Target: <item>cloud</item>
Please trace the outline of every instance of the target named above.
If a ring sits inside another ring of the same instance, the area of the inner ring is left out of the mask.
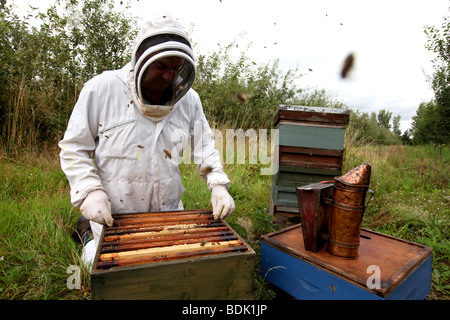
[[[433,97],[424,73],[432,74],[431,62],[433,55],[425,49],[426,39],[423,28],[427,25],[440,26],[449,8],[448,0],[419,1],[399,0],[380,0],[373,2],[354,0],[276,0],[164,0],[146,0],[142,1],[131,1],[131,13],[144,19],[148,13],[171,12],[189,29],[193,26],[192,37],[202,52],[218,49],[217,43],[227,44],[236,39],[241,42],[243,49],[250,41],[254,44],[248,54],[251,59],[262,63],[279,59],[280,67],[286,70],[298,67],[306,76],[299,81],[300,85],[325,89],[353,107],[369,113],[384,108],[401,115],[404,124],[409,123],[420,103]],[[339,78],[339,71],[343,60],[349,52],[354,52],[357,58],[355,67],[349,80],[343,81]],[[49,0],[43,0],[41,6],[47,8]]]

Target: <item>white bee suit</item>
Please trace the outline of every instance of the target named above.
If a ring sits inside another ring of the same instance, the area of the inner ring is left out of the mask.
[[[229,185],[229,180],[223,169],[218,152],[215,148],[212,132],[203,112],[199,96],[193,89],[189,90],[167,117],[156,123],[143,116],[135,103],[136,99],[126,80],[132,66],[128,65],[121,70],[105,72],[87,82],[81,92],[70,119],[63,139],[59,144],[61,151],[60,155],[62,168],[70,181],[72,205],[79,207],[89,192],[100,189],[105,191],[111,203],[111,213],[122,213],[173,210],[183,209],[181,198],[184,192],[177,160],[190,141],[193,160],[199,167],[208,166],[214,169],[204,177],[210,191],[215,185]],[[94,233],[98,232],[102,229],[92,225]],[[98,241],[99,234],[94,234],[94,239]]]
[[[120,70],[106,71],[85,83],[71,116],[63,140],[59,142],[61,165],[70,183],[72,205],[90,207],[82,213],[91,221],[91,228],[94,234],[94,241],[88,242],[82,253],[86,263],[94,257],[102,226],[93,220],[101,222],[103,218],[97,214],[98,203],[103,209],[102,215],[108,217],[104,222],[111,221],[110,213],[129,213],[183,209],[181,198],[184,191],[178,166],[180,156],[190,143],[192,157],[199,170],[204,166],[212,169],[204,178],[212,194],[212,202],[216,217],[223,206],[225,214],[230,214],[234,209],[234,202],[226,191],[230,182],[222,167],[219,154],[215,147],[212,131],[205,117],[199,96],[191,87],[195,78],[196,71],[194,57],[188,35],[184,28],[170,15],[160,15],[153,20],[145,23],[136,40],[131,62]],[[171,56],[183,58],[185,64],[167,91],[170,95],[163,105],[154,105],[143,97],[141,80],[154,61]],[[83,202],[89,194],[88,201]]]

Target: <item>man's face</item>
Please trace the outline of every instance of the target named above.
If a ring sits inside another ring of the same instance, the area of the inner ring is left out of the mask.
[[[170,86],[184,66],[185,60],[179,57],[166,57],[158,60],[153,63],[148,67],[143,76],[141,84],[144,92],[162,92]]]

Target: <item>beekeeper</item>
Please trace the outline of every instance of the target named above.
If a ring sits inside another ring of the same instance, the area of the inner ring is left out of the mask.
[[[164,14],[144,23],[135,43],[130,63],[121,69],[103,72],[86,83],[73,110],[63,139],[59,142],[61,165],[70,183],[71,203],[80,209],[83,216],[89,220],[94,240],[87,243],[83,249],[83,261],[88,264],[94,257],[100,234],[102,224],[113,225],[112,213],[125,213],[176,210],[183,210],[181,198],[185,190],[182,184],[178,165],[181,154],[190,143],[192,156],[199,172],[209,172],[202,175],[210,191],[214,218],[225,218],[233,212],[235,205],[228,191],[230,181],[225,173],[215,146],[213,134],[204,114],[199,96],[191,87],[196,75],[195,61],[188,33],[170,14]]]

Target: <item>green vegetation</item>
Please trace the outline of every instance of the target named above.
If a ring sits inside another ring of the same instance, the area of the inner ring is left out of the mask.
[[[89,291],[89,277],[86,271],[81,272],[83,287],[79,290],[68,291],[66,283],[68,277],[67,268],[71,265],[82,266],[80,259],[80,249],[71,237],[75,221],[80,213],[71,206],[67,181],[60,169],[56,151],[39,155],[35,154],[24,154],[19,158],[15,160],[8,158],[1,154],[0,165],[0,184],[1,188],[0,221],[0,299],[80,299],[88,296]]]
[[[1,189],[0,210],[0,299],[89,299],[90,280],[80,261],[81,247],[72,240],[71,235],[80,214],[79,209],[71,207],[67,181],[60,169],[57,150],[53,149],[40,154],[25,154],[14,160],[2,154],[0,162],[0,185]],[[449,267],[450,249],[450,215],[449,168],[450,154],[445,151],[443,163],[431,147],[405,146],[353,146],[347,138],[344,170],[347,171],[364,162],[368,162],[372,167],[371,188],[375,193],[366,210],[363,222],[363,227],[432,247],[434,256],[433,265],[432,290],[427,299],[450,299],[450,271]],[[259,253],[261,235],[277,230],[281,227],[273,223],[273,218],[269,213],[271,176],[260,175],[260,164],[225,165],[225,169],[232,182],[230,192],[236,203],[236,211],[228,220],[233,229],[237,232]],[[181,164],[182,178],[187,189],[183,197],[184,208],[195,209],[211,208],[209,191],[192,164]],[[81,289],[68,290],[66,282],[70,275],[67,270],[72,264],[81,268]],[[255,298],[273,298],[273,293],[265,288],[265,282],[261,277],[255,277]]]
[[[118,13],[111,0],[72,0],[49,8],[45,13],[31,7],[26,17],[19,17],[15,11],[14,2],[0,1],[0,121],[0,145],[13,158],[24,150],[34,152],[61,139],[73,107],[83,84],[93,76],[106,70],[120,68],[130,60],[131,42],[137,31],[136,19],[127,14],[126,6]],[[302,76],[296,69],[281,72],[277,60],[259,65],[246,56],[246,51],[236,47],[234,42],[211,53],[196,53],[198,74],[194,89],[200,94],[206,115],[213,126],[226,126],[230,128],[263,128],[270,129],[273,115],[280,104],[285,104],[341,108],[346,106],[322,89],[295,87],[296,80]],[[394,124],[391,132],[389,123],[392,114],[382,109],[377,116],[353,111],[349,130],[358,131],[357,140],[386,144],[400,143]]]
[[[133,37],[136,33],[134,19],[123,13],[117,13],[112,5],[113,1],[102,0],[65,1],[64,14],[60,13],[54,5],[45,12],[38,12],[36,8],[30,8],[26,17],[19,17],[15,9],[14,2],[0,1],[0,143],[10,156],[17,156],[21,150],[35,151],[40,147],[60,139],[66,127],[71,112],[85,81],[105,70],[120,68],[128,61]]]
[[[417,116],[414,120],[414,131],[420,137],[418,143],[432,143],[439,146],[442,150],[443,145],[450,146],[450,16],[443,17],[442,27],[439,29],[433,26],[429,26],[425,27],[425,32],[427,36],[427,43],[426,48],[437,55],[433,62],[434,72],[429,78],[430,83],[436,98],[427,105],[424,105],[422,110],[418,109]]]
[[[432,146],[401,146],[364,146],[347,148],[344,166],[344,172],[349,170],[364,162],[368,162],[372,167],[372,171],[370,187],[376,193],[368,204],[363,221],[363,227],[396,237],[425,245],[433,248],[433,289],[427,298],[432,299],[450,299],[450,293],[450,193],[449,189],[450,179],[450,155],[447,148],[442,160]]]

